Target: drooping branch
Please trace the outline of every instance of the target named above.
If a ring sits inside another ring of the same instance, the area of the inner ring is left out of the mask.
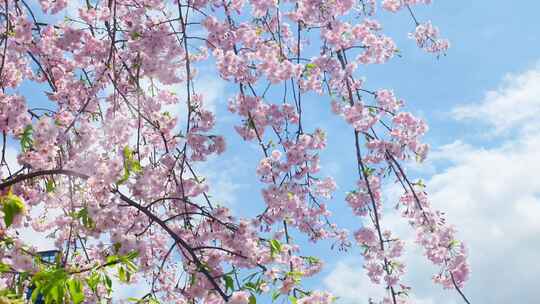
[[[3,190],[9,187],[22,182],[38,177],[50,175],[63,175],[81,178],[84,179],[88,179],[89,177],[88,175],[71,170],[67,169],[53,169],[49,170],[36,171],[26,174],[19,174],[1,183],[0,184],[0,190]]]

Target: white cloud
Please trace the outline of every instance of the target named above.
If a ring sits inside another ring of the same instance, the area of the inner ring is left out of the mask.
[[[203,75],[196,77],[194,81],[195,93],[203,95],[204,108],[213,112],[216,113],[216,107],[227,103],[227,99],[225,88],[225,82],[219,78],[209,76],[216,74],[213,72],[208,72],[209,68],[207,67],[202,67],[198,72]],[[182,119],[186,112],[186,98],[187,100],[186,86],[185,82],[173,85],[166,85],[162,84],[157,81],[154,81],[154,85],[159,89],[164,89],[175,93],[180,98],[180,105],[170,106],[165,109],[174,115],[178,115]],[[145,78],[142,82],[142,87],[150,91],[151,82]]]
[[[113,289],[112,296],[113,300],[125,300],[129,298],[141,298],[145,296],[149,292],[151,288],[151,284],[142,278],[138,278],[138,281],[127,284],[122,282],[112,273]]]
[[[361,266],[361,261],[349,259],[349,260],[338,262],[333,271],[328,276],[324,278],[324,284],[327,289],[332,291],[333,294],[339,298],[335,303],[344,304],[366,304],[371,297],[375,301],[380,300],[387,294],[383,287],[373,285],[365,274]],[[433,303],[443,304],[443,302],[434,302],[430,299],[424,299],[418,298],[414,295],[410,295],[409,299],[414,303],[419,304],[435,304]]]
[[[526,303],[531,301],[535,284],[533,279],[540,273],[540,266],[534,258],[540,250],[540,179],[535,175],[540,169],[538,158],[540,154],[540,133],[535,136],[523,138],[513,141],[504,143],[501,147],[487,150],[483,149],[472,150],[468,153],[464,154],[447,170],[432,177],[429,183],[434,204],[447,213],[449,220],[459,228],[460,234],[470,247],[470,261],[473,271],[470,283],[466,289],[474,302],[489,303]]]
[[[492,126],[494,134],[502,134],[512,128],[539,130],[540,124],[536,118],[540,110],[540,63],[536,67],[522,74],[509,74],[505,76],[501,85],[495,90],[490,90],[486,92],[484,97],[480,102],[466,105],[459,106],[453,110],[454,117],[459,120],[474,120],[483,122]]]
[[[327,289],[331,291],[334,295],[339,297],[339,303],[348,304],[366,303],[369,298],[381,299],[386,294],[383,288],[375,288],[369,281],[362,268],[360,259],[354,261],[352,260],[338,262],[334,269],[328,276],[324,278],[324,284]]]
[[[516,137],[504,140],[496,147],[490,148],[476,147],[458,140],[434,151],[432,160],[437,170],[427,183],[433,205],[446,213],[448,220],[458,228],[458,237],[466,243],[470,251],[471,277],[464,290],[472,303],[532,303],[536,297],[537,282],[540,272],[538,260],[540,249],[540,164],[540,132],[532,132],[531,124],[540,113],[540,69],[536,68],[519,75],[506,76],[503,85],[496,91],[489,91],[481,102],[468,106],[462,106],[453,111],[458,119],[471,119],[492,124],[498,134],[518,130]],[[431,277],[437,269],[427,264],[420,249],[413,245],[408,247],[404,257],[409,267],[404,281],[413,287],[415,295],[433,303],[463,303],[458,294],[451,290],[443,290],[431,283]],[[352,264],[340,262],[325,280],[325,285],[343,299],[343,304],[366,303],[372,286],[364,283],[367,279],[359,262]],[[412,231],[398,215],[384,217],[383,226],[390,227],[411,245],[414,238]]]
[[[79,9],[82,8],[86,8],[86,4],[84,1],[80,0],[71,0],[67,2],[68,4],[64,12],[65,17],[77,18],[79,15]]]
[[[242,176],[249,172],[250,172],[245,163],[237,157],[234,157],[227,159],[220,157],[213,157],[206,163],[197,164],[197,171],[200,173],[199,178],[203,177],[206,179],[209,186],[209,191],[208,193],[211,197],[211,202],[217,205],[226,206],[230,208],[234,206],[237,202],[239,191],[248,189],[249,185],[238,182],[246,177]]]

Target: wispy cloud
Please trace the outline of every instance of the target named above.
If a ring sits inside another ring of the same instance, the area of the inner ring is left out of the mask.
[[[535,68],[520,74],[507,74],[498,88],[494,90],[487,91],[481,101],[475,103],[459,106],[453,109],[452,113],[455,118],[459,120],[471,120],[488,124],[492,129],[492,133],[497,134],[502,134],[515,129],[523,130],[540,129],[540,122],[537,118],[540,111],[540,62]]]

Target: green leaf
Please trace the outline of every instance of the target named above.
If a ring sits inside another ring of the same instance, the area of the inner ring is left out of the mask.
[[[249,298],[249,304],[255,304],[257,303],[257,299],[256,298],[252,293]]]
[[[307,65],[305,66],[308,71],[317,67],[318,66],[314,63],[307,63],[309,64],[305,64]]]
[[[130,302],[137,303],[154,304],[161,304],[158,300],[152,297],[148,297],[142,298],[141,299],[133,297],[129,297],[127,300]]]
[[[135,250],[130,252],[125,256],[128,260],[132,260],[138,257],[139,256],[139,252]]]
[[[120,266],[118,269],[118,276],[120,281],[123,282],[127,283],[128,281],[126,271],[124,268],[125,267]]]
[[[449,245],[447,246],[451,249],[460,245],[460,242],[459,241],[454,239],[455,240],[450,241]]]
[[[35,288],[32,293],[31,297],[32,303],[36,303],[37,297],[38,297],[40,293],[38,288]]]
[[[10,191],[7,195],[3,196],[0,200],[2,204],[2,210],[4,213],[4,221],[7,228],[12,224],[15,217],[19,214],[23,213],[25,209],[24,203],[20,197],[13,195]]]
[[[416,182],[412,184],[421,188],[426,188],[426,186],[423,181],[424,180],[420,179]]]
[[[85,228],[91,229],[95,228],[95,224],[91,217],[89,215],[88,209],[85,207],[75,213],[74,217],[81,220],[82,223]]]
[[[303,275],[303,273],[299,271],[291,271],[287,273],[287,276],[291,277],[295,282],[295,283],[299,283]]]
[[[45,294],[46,302],[47,303],[53,303],[53,301],[57,303],[60,303],[63,297],[62,291],[59,287],[58,284],[53,284],[49,290],[49,292]]]
[[[107,256],[106,261],[107,264],[114,264],[118,262],[119,261],[119,257],[116,255],[109,255],[111,256]]]
[[[374,171],[375,173],[375,169],[367,167],[364,167],[364,171],[363,172],[366,177],[367,177],[373,174]]]
[[[132,40],[136,40],[142,36],[140,33],[135,31],[136,32],[132,32],[130,33],[130,37]]]
[[[225,275],[223,278],[225,282],[226,291],[227,290],[234,290],[234,283],[233,278],[229,275]]]
[[[8,265],[4,263],[1,263],[0,261],[0,273],[9,272],[11,269],[12,268]]]
[[[116,182],[117,185],[120,185],[124,183],[129,179],[129,175],[130,173],[128,168],[126,167],[124,167],[124,173],[121,178],[121,179]]]
[[[113,244],[114,252],[117,253],[118,253],[121,247],[121,243],[120,242],[116,242]]]
[[[78,304],[83,302],[85,297],[84,294],[81,282],[75,279],[71,279],[67,281],[68,288],[71,299],[74,304]]]
[[[97,293],[97,287],[99,283],[100,279],[99,274],[96,272],[92,272],[90,276],[87,279],[86,277],[86,282],[89,288],[95,293]]]
[[[53,179],[52,178],[48,178],[50,179],[47,179],[45,184],[46,188],[46,192],[49,193],[54,192],[55,188],[55,184]]]
[[[142,171],[142,167],[138,161],[133,161],[131,165],[132,165],[132,166],[131,170],[136,173],[141,173]]]
[[[291,303],[292,304],[297,304],[297,298],[295,296],[291,295],[290,294],[289,299]]]
[[[24,152],[30,150],[33,144],[32,133],[33,135],[33,126],[29,123],[24,129],[20,139],[21,151]]]
[[[124,173],[120,180],[116,181],[117,185],[119,185],[125,183],[129,178],[132,172],[135,173],[141,173],[142,171],[142,167],[138,161],[134,160],[133,156],[134,152],[128,147],[130,146],[126,146],[123,150],[124,164]]]
[[[64,303],[65,294],[68,276],[67,272],[61,268],[56,268],[54,269],[46,269],[39,272],[35,274],[32,280],[33,285],[36,286],[32,295],[34,302],[38,295],[42,295],[44,298],[46,304],[51,303]]]
[[[317,67],[317,65],[313,63],[309,63],[305,65],[305,70],[304,74],[305,76],[309,76],[311,73],[311,71]]]
[[[128,253],[129,254],[119,256],[113,258],[116,258],[118,262],[122,264],[123,265],[119,267],[119,277],[122,282],[129,282],[132,274],[138,270],[138,268],[134,261],[138,256],[140,254],[136,251],[132,251]]]
[[[130,146],[125,146],[123,150],[123,154],[124,158],[127,162],[131,162],[133,159],[133,151],[128,147]]]
[[[248,289],[248,290],[256,292],[257,290],[255,283],[251,282],[247,282],[249,283],[244,284],[244,289]]]
[[[107,292],[110,294],[112,290],[112,281],[110,277],[108,275],[104,274],[102,276],[102,280],[104,284],[107,289]]]
[[[190,285],[194,285],[197,281],[197,276],[196,278],[195,274],[191,274],[190,277]]]
[[[272,239],[271,241],[270,239],[270,244],[271,256],[274,257],[274,256],[282,251],[282,246],[280,242],[278,240]]]
[[[278,291],[274,291],[272,294],[272,302],[275,302],[281,295],[282,294]]]
[[[250,280],[253,280],[253,276],[249,276],[251,277],[249,282],[245,283],[242,289],[246,289],[254,293],[262,294],[262,285],[266,283],[262,278],[260,275],[257,280],[254,282]],[[257,273],[253,274],[256,275]]]
[[[320,261],[317,257],[311,256],[305,256],[307,257],[303,257],[308,263],[312,265],[315,264],[319,264],[320,262]]]

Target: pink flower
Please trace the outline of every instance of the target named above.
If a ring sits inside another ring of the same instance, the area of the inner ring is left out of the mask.
[[[410,34],[410,38],[415,39],[417,43],[418,47],[422,48],[429,52],[434,53],[443,53],[447,51],[449,47],[449,43],[448,40],[438,38],[439,34],[439,30],[435,27],[429,21],[423,24],[419,24],[416,28],[415,32]]]
[[[372,229],[368,228],[362,228],[356,232],[355,235],[356,240],[360,243],[369,246],[376,246],[378,241],[377,237],[375,233]]]
[[[392,12],[396,12],[401,9],[403,5],[403,1],[401,0],[383,0],[382,3],[383,8],[387,10]]]
[[[244,291],[238,291],[233,293],[228,302],[230,304],[248,304],[250,295],[248,292]]]

